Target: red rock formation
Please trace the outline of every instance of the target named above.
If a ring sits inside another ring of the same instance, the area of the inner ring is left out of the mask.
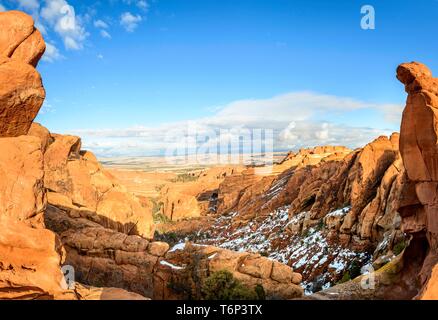
[[[413,235],[414,241],[427,243],[424,262],[419,275],[423,291],[419,294],[426,298],[432,298],[431,289],[436,287],[436,276],[432,274],[432,270],[438,262],[438,199],[437,195],[438,177],[438,129],[437,125],[438,91],[438,79],[432,77],[431,71],[424,65],[416,62],[400,64],[397,70],[397,77],[405,86],[408,96],[402,119],[400,139],[400,150],[406,171],[406,176],[403,195],[399,210],[403,220],[403,229]],[[418,255],[423,254],[418,251]]]
[[[50,134],[45,128],[33,123],[28,135],[34,135],[42,138],[42,148],[46,150],[44,154],[44,187],[50,191],[48,197],[49,203],[62,208],[72,215],[80,215],[89,218],[103,226],[129,234],[137,234],[149,238],[153,238],[154,230],[151,207],[142,205],[136,197],[126,191],[111,174],[104,170],[93,154],[86,151],[81,151],[81,141],[79,137]]]
[[[22,136],[14,138],[0,138],[0,200],[0,209],[1,215],[11,217],[16,220],[25,222],[28,225],[36,227],[43,227],[43,215],[46,203],[46,199],[43,187],[43,179],[44,175],[43,164],[43,156],[41,150],[41,144],[39,138]]]
[[[187,176],[192,180],[188,181],[179,181],[178,176],[173,183],[167,183],[162,187],[160,196],[157,201],[162,203],[162,213],[172,221],[176,221],[189,218],[195,218],[215,212],[216,208],[217,194],[219,186],[226,178],[241,171],[245,168],[241,166],[231,166],[229,167],[215,167],[198,172],[182,175],[182,180]]]
[[[9,217],[0,216],[0,299],[52,299],[62,294],[63,290],[61,286],[62,275],[60,267],[61,259],[61,250],[62,246],[54,233],[48,230],[40,228],[38,229],[31,228],[23,222],[15,220]]]
[[[344,216],[337,216],[338,221],[331,223],[332,235],[345,245],[351,244],[363,249],[377,244],[388,230],[394,231],[394,220],[397,220],[396,202],[400,191],[400,185],[398,177],[403,170],[398,155],[398,133],[388,137],[380,137],[363,148],[352,152],[345,148],[323,147],[302,150],[298,153],[289,155],[280,165],[281,170],[273,170],[277,173],[265,176],[256,175],[253,169],[248,169],[240,174],[227,177],[219,189],[218,213],[239,212],[233,219],[235,223],[245,223],[257,217],[271,213],[283,206],[290,205],[289,214],[290,218],[305,212],[299,224],[291,223],[290,228],[293,233],[300,233],[312,226],[318,225],[327,214],[341,208],[349,207]]]
[[[291,203],[297,196],[296,192],[299,188],[309,177],[309,166],[315,166],[322,165],[327,162],[342,160],[351,151],[344,147],[325,146],[311,149],[302,149],[296,154],[289,154],[282,162],[275,164],[267,170],[260,170],[260,168],[249,168],[239,174],[232,175],[226,178],[219,188],[218,193],[218,207],[217,211],[220,215],[235,211],[240,213],[235,218],[246,222],[258,215],[269,213],[280,207]]]
[[[177,246],[169,250],[169,244],[161,242],[151,242],[139,236],[128,235],[105,228],[98,224],[83,218],[73,218],[60,209],[49,205],[46,214],[46,223],[49,228],[59,234],[66,251],[66,263],[75,267],[79,280],[90,285],[120,287],[156,299],[187,299],[195,296],[195,288],[201,286],[204,279],[214,271],[227,270],[246,285],[252,287],[258,284],[263,286],[268,297],[273,297],[286,299],[301,297],[303,293],[303,289],[297,285],[301,282],[301,277],[288,266],[273,261],[255,254],[234,252],[210,246],[202,246],[187,244]]]
[[[5,136],[12,137],[26,134],[43,103],[45,97],[45,93],[40,75],[34,68],[44,52],[45,45],[40,33],[35,29],[33,19],[29,16],[23,13],[16,11],[0,12],[0,81],[2,85],[0,88],[0,136]]]
[[[44,153],[53,139],[45,128],[35,125],[31,128],[29,136],[25,136],[43,102],[45,93],[40,76],[34,68],[44,52],[45,45],[40,33],[34,28],[32,18],[24,13],[12,11],[0,14],[0,80],[2,84],[0,88],[0,267],[0,299],[143,299],[143,297],[121,289],[85,287],[75,283],[74,288],[68,288],[61,269],[65,256],[65,251],[58,236],[45,228],[44,217],[47,202],[46,191],[44,184]]]

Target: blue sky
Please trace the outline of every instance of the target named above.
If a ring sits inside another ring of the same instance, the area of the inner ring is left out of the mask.
[[[401,111],[405,100],[404,88],[395,78],[395,69],[399,63],[414,60],[424,62],[433,70],[438,70],[438,41],[434,40],[438,31],[438,2],[434,0],[401,1],[391,0],[370,1],[214,0],[110,0],[92,1],[56,0],[0,0],[0,9],[21,9],[33,15],[49,46],[46,56],[39,66],[47,93],[46,103],[37,120],[54,132],[79,134],[83,137],[84,145],[101,156],[122,155],[146,155],[160,153],[165,145],[163,138],[170,129],[179,128],[189,121],[205,128],[227,128],[234,126],[273,128],[278,134],[275,148],[284,149],[321,144],[345,144],[351,147],[360,146],[378,135],[398,131]],[[375,30],[363,30],[360,26],[362,15],[359,9],[366,4],[373,5],[376,15]]]

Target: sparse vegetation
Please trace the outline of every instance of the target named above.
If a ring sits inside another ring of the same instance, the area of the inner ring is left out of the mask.
[[[317,231],[321,231],[325,226],[324,221],[323,219],[320,219],[318,225],[316,225],[316,229]]]
[[[158,199],[153,198],[149,198],[152,204],[152,213],[154,221],[154,223],[158,224],[171,223],[172,221],[166,216],[162,213],[163,202],[159,201],[156,200]]]
[[[341,284],[347,282],[351,280],[350,272],[348,271],[346,271],[343,275],[343,276],[337,283],[337,284]]]
[[[341,284],[349,281],[361,275],[361,268],[359,263],[355,260],[353,260],[348,269],[343,275],[343,277],[337,283],[337,284]]]
[[[265,293],[262,285],[257,285],[253,290],[243,285],[240,281],[236,280],[230,272],[225,270],[212,273],[204,282],[202,289],[203,297],[206,300],[260,300],[265,298]]]
[[[395,245],[394,245],[393,249],[393,253],[396,255],[398,255],[406,248],[406,244],[405,240],[402,240],[399,242]]]
[[[192,173],[183,173],[178,175],[176,175],[178,176],[170,181],[173,183],[181,182],[184,183],[190,182],[197,181],[199,177],[196,174]]]
[[[357,262],[359,261],[353,260],[351,264],[350,263],[349,271],[351,278],[352,279],[353,279],[361,275],[361,264]]]

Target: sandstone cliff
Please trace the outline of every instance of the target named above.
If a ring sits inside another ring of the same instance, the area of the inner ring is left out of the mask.
[[[438,107],[438,79],[432,77],[432,73],[425,65],[414,62],[400,65],[397,70],[397,77],[405,86],[408,97],[401,124],[400,149],[406,171],[404,191],[399,210],[403,219],[402,228],[412,236],[414,242],[423,244],[416,247],[418,256],[424,255],[424,260],[419,276],[422,289],[419,295],[428,298],[436,296],[437,283],[435,270],[438,263],[438,204],[437,200],[438,170],[437,162],[438,158],[438,132],[436,111]]]
[[[120,299],[129,298],[143,299],[143,297],[119,289],[105,288],[100,289],[67,283],[61,270],[65,257],[65,251],[57,235],[45,228],[44,218],[47,202],[45,183],[45,162],[44,155],[49,141],[42,136],[26,136],[33,121],[43,102],[45,94],[40,75],[34,68],[44,52],[45,45],[40,33],[35,29],[32,18],[20,12],[12,12],[0,13],[0,100],[0,261],[0,299]]]

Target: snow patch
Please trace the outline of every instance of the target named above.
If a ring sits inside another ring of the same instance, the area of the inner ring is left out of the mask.
[[[162,261],[161,259],[160,264],[171,268],[177,270],[182,270],[186,268],[179,266],[177,266],[175,265],[163,260]]]

